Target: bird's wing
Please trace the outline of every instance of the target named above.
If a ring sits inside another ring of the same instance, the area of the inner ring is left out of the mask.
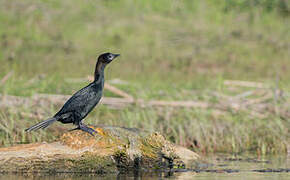
[[[90,109],[92,105],[93,107],[96,103],[96,99],[97,95],[98,92],[94,91],[92,86],[90,85],[88,85],[74,94],[63,106],[62,108],[55,116],[60,115],[70,112],[78,112],[87,113]]]

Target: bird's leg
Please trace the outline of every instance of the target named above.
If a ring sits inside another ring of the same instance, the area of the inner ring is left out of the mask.
[[[77,130],[81,130],[86,132],[92,135],[94,134],[92,133],[97,133],[95,130],[87,126],[80,122],[77,127],[69,130],[69,132],[72,131]]]
[[[95,130],[87,126],[81,122],[80,122],[78,127],[76,128],[80,128],[79,129],[88,133],[92,135],[93,136],[94,136],[93,133],[97,133]]]

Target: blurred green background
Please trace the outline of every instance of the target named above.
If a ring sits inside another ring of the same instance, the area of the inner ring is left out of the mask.
[[[88,83],[70,83],[64,80],[70,78],[82,78],[93,74],[97,56],[104,52],[120,53],[122,57],[113,62],[106,70],[106,80],[120,79],[128,83],[115,85],[137,98],[163,100],[196,100],[215,101],[215,97],[209,97],[209,91],[228,93],[223,83],[226,79],[264,82],[283,91],[290,91],[290,3],[286,0],[164,0],[148,0],[144,1],[124,0],[38,0],[0,0],[0,79],[13,70],[13,76],[0,86],[0,94],[23,96],[30,96],[37,93],[65,94],[70,95]],[[193,108],[140,108],[135,106],[120,110],[113,110],[100,105],[90,114],[85,122],[90,123],[135,127],[162,132],[173,142],[190,147],[198,151],[219,151],[236,152],[251,150],[264,153],[269,152],[286,152],[287,143],[289,143],[289,119],[282,118],[278,115],[253,119],[245,113],[232,113],[219,117],[212,117],[212,108],[206,111]],[[57,131],[52,127],[45,131],[24,134],[23,129],[42,119],[23,117],[21,111],[29,112],[34,110],[24,108],[15,110],[0,107],[0,128],[1,144],[6,145],[16,142],[31,142],[43,140],[53,140]],[[47,107],[43,117],[50,117],[59,107]],[[107,90],[104,96],[113,96]]]

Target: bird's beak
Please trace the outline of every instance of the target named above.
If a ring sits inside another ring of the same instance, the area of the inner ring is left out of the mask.
[[[119,54],[112,54],[114,55],[114,59],[115,58],[121,55]]]

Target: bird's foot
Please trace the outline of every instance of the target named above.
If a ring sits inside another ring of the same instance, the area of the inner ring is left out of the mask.
[[[82,124],[80,124],[75,128],[69,130],[69,132],[72,131],[77,130],[81,130],[86,132],[94,136],[93,132],[94,133],[96,133],[98,132],[93,129],[81,123]]]
[[[83,124],[80,124],[77,128],[90,134],[93,136],[95,135],[92,133],[96,133],[98,132],[93,129]]]

